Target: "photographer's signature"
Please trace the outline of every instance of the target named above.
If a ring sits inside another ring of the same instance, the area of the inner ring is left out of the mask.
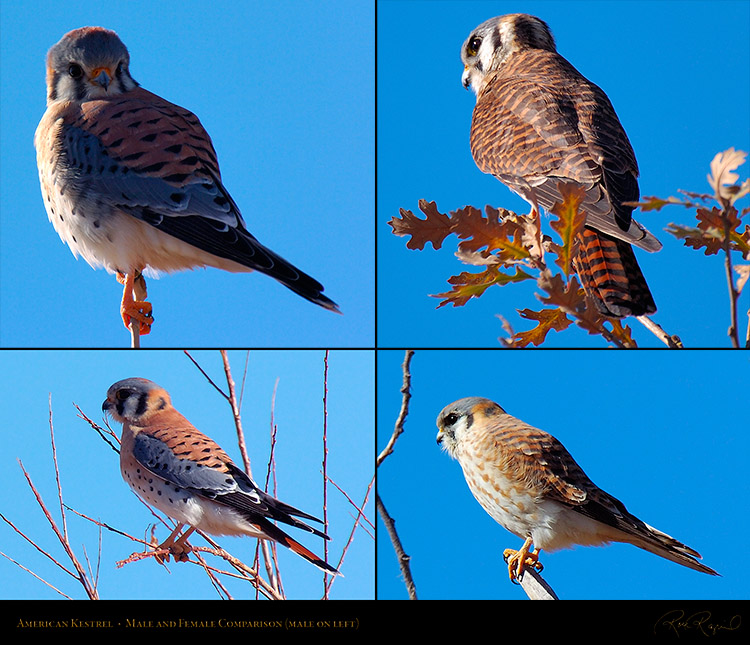
[[[679,637],[681,634],[694,631],[708,637],[716,636],[719,632],[738,630],[741,624],[741,617],[738,613],[730,618],[718,621],[713,618],[710,611],[696,611],[689,614],[683,610],[673,610],[666,613],[658,619],[654,626],[654,633],[666,632],[672,632]]]

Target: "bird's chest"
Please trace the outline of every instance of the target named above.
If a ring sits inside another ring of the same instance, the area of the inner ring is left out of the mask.
[[[95,169],[75,166],[64,152],[62,121],[46,124],[44,118],[36,132],[35,142],[41,191],[48,218],[61,238],[76,256],[81,256],[93,267],[104,267],[111,271],[117,270],[108,260],[116,241],[114,235],[116,221],[121,215],[115,212],[97,193],[92,184]]]
[[[540,509],[538,496],[529,487],[527,483],[518,480],[499,468],[482,463],[467,463],[463,459],[461,463],[467,483],[473,495],[486,512],[503,527],[520,537],[525,537],[539,520]]]
[[[194,494],[183,488],[170,483],[147,470],[132,457],[121,453],[120,465],[123,478],[133,491],[147,503],[177,520],[184,523],[191,523]]]

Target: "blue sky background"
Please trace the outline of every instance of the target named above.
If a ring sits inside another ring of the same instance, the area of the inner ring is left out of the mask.
[[[507,317],[518,332],[534,326],[518,316],[515,309],[540,309],[535,282],[493,289],[462,307],[436,310],[439,300],[428,296],[450,290],[446,279],[463,271],[478,271],[455,258],[456,237],[449,237],[441,250],[408,251],[405,238],[394,236],[387,222],[403,208],[418,212],[418,199],[434,200],[443,213],[471,204],[482,209],[487,204],[527,213],[527,205],[493,177],[477,170],[469,148],[469,132],[475,95],[461,86],[460,47],[473,28],[493,16],[517,12],[536,14],[549,23],[561,55],[608,94],[630,138],[640,166],[642,195],[671,196],[681,189],[709,193],[706,177],[714,155],[733,146],[750,153],[750,45],[747,37],[750,14],[749,2],[634,2],[467,2],[410,2],[378,1],[378,344],[382,347],[495,347],[503,333],[497,313]],[[728,347],[729,309],[723,259],[687,248],[664,230],[671,221],[693,226],[693,212],[676,207],[635,216],[665,244],[658,254],[635,251],[659,308],[653,319],[690,347]],[[604,346],[603,340],[572,328],[548,336],[546,347]],[[661,342],[634,320],[634,337],[641,346],[660,346]],[[750,308],[750,291],[740,299],[740,312]],[[739,324],[744,331],[748,321],[741,312]],[[746,179],[749,166],[745,164],[738,172]]]
[[[131,73],[142,86],[198,114],[216,146],[224,182],[242,212],[249,229],[259,240],[319,280],[345,313],[341,317],[308,302],[264,275],[230,274],[214,269],[183,272],[147,282],[156,320],[152,335],[143,339],[143,347],[226,346],[301,347],[365,347],[373,345],[374,295],[374,8],[370,1],[211,2],[210,8],[198,1],[62,2],[31,0],[27,2],[3,2],[1,15],[1,141],[0,345],[7,347],[129,347],[129,336],[118,317],[122,287],[104,270],[93,271],[82,259],[76,261],[48,221],[40,193],[33,142],[34,131],[45,110],[45,59],[48,49],[70,30],[89,24],[115,29],[131,53]]]
[[[194,425],[212,437],[241,465],[234,423],[229,405],[181,351],[8,351],[1,352],[0,390],[14,394],[0,398],[0,410],[4,423],[0,487],[4,492],[0,511],[23,531],[67,564],[64,554],[27,485],[17,460],[21,460],[54,516],[60,520],[49,436],[49,399],[51,395],[57,454],[65,503],[78,511],[140,538],[154,519],[121,478],[118,457],[77,414],[74,402],[94,421],[102,424],[101,404],[110,385],[123,378],[143,375],[168,389],[174,404]],[[250,352],[242,409],[243,425],[254,478],[263,487],[269,453],[272,398],[276,386],[275,410],[277,498],[322,518],[324,351],[281,351],[259,350]],[[328,474],[358,505],[362,503],[372,476],[374,417],[374,364],[372,351],[331,351],[328,376]],[[105,530],[102,537],[102,557],[99,584],[102,599],[214,599],[218,598],[199,566],[169,563],[169,573],[149,559],[117,569],[115,563],[142,548],[128,539]],[[374,541],[371,528],[357,531],[330,597],[365,600],[374,596]],[[0,526],[0,550],[74,597],[84,598],[83,589],[2,522]],[[321,598],[323,573],[282,546],[277,551],[288,598]],[[0,556],[0,597],[8,599],[54,599],[60,596],[6,559]],[[328,487],[329,561],[336,562],[347,542],[354,522],[353,507],[330,483]],[[68,512],[70,542],[81,560],[84,548],[91,559],[97,558],[98,528]],[[217,384],[227,390],[219,351],[190,352]],[[216,538],[232,554],[250,564],[254,556],[256,540],[249,538]],[[235,382],[240,389],[246,357],[244,350],[229,352]],[[318,554],[323,555],[323,540],[291,528],[290,534]],[[229,581],[228,586],[236,598],[254,598],[250,585]],[[167,529],[161,525],[156,534],[159,539],[167,538]],[[365,511],[372,523],[374,506],[371,502]],[[120,424],[112,423],[119,436]],[[199,537],[193,544],[205,544]]]
[[[395,524],[410,562],[419,599],[525,599],[524,591],[509,582],[501,551],[521,546],[522,541],[501,527],[479,506],[466,485],[460,466],[436,445],[436,417],[443,407],[464,396],[483,396],[495,400],[510,414],[559,438],[595,484],[621,500],[634,515],[701,552],[704,562],[723,576],[708,576],[663,559],[625,543],[600,548],[584,547],[547,554],[542,551],[543,575],[561,599],[747,599],[749,564],[731,546],[750,529],[744,508],[748,493],[746,461],[746,397],[750,357],[746,352],[718,351],[665,352],[649,351],[628,352],[549,350],[533,352],[417,350],[412,361],[412,397],[404,434],[397,440],[396,449],[378,468],[378,491]],[[402,350],[378,352],[378,453],[390,438],[400,407]],[[391,543],[378,518],[378,598],[399,599],[407,598]]]

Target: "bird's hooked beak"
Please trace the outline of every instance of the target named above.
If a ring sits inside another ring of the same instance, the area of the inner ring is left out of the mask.
[[[462,75],[462,83],[465,89],[468,90],[471,84],[471,75],[467,65],[466,67],[465,65],[464,71]]]
[[[104,413],[109,413],[113,406],[112,401],[111,403],[108,397],[102,404],[101,408]]]
[[[91,82],[100,86],[105,90],[107,90],[112,80],[113,76],[112,71],[107,67],[100,67],[93,70],[91,77]]]

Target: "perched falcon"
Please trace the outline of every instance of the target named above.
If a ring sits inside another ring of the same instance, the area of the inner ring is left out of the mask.
[[[463,44],[461,55],[465,67],[462,78],[464,86],[473,89],[477,97],[471,128],[471,151],[479,169],[493,175],[539,211],[539,206],[547,211],[562,200],[558,183],[574,183],[586,189],[582,209],[586,215],[586,227],[578,240],[579,248],[574,265],[585,290],[602,314],[612,317],[636,316],[655,313],[656,307],[630,244],[651,252],[661,249],[660,241],[631,218],[633,208],[622,203],[639,200],[638,168],[632,147],[607,96],[557,53],[553,37],[545,21],[527,14],[511,14],[490,19],[477,27]]]
[[[221,180],[217,157],[210,138],[195,115],[140,87],[129,73],[129,52],[115,32],[99,27],[87,27],[71,31],[50,49],[47,58],[47,109],[34,135],[41,188],[47,214],[58,234],[76,256],[81,255],[93,268],[104,267],[125,284],[122,312],[126,327],[132,317],[140,323],[141,333],[148,333],[152,320],[150,304],[133,298],[134,287],[145,299],[145,285],[141,271],[166,272],[209,266],[233,272],[259,271],[271,276],[302,297],[329,310],[338,311],[337,305],[322,293],[324,286],[264,246],[247,230],[239,210]]]
[[[120,465],[123,478],[138,496],[178,522],[177,528],[157,549],[167,549],[179,560],[186,560],[190,549],[186,539],[196,529],[215,535],[243,535],[275,541],[287,547],[325,572],[336,575],[338,571],[281,530],[273,521],[278,521],[326,539],[328,535],[295,518],[302,518],[316,522],[320,520],[276,499],[259,488],[246,473],[235,465],[227,454],[212,440],[198,430],[172,406],[169,394],[157,384],[142,378],[129,378],[113,384],[108,391],[102,409],[123,425],[120,450]],[[186,524],[189,528],[176,539]]]
[[[437,418],[438,433],[437,440],[450,456],[458,460],[472,494],[488,514],[506,529],[525,541],[520,551],[506,550],[503,555],[507,558],[511,580],[518,580],[526,566],[538,567],[539,550],[553,551],[578,545],[599,546],[615,542],[629,543],[694,570],[713,575],[720,575],[696,559],[701,557],[699,553],[666,534],[650,526],[631,514],[621,502],[596,486],[587,476],[560,442],[552,436],[509,415],[497,404],[487,399],[473,397],[461,399],[445,407]]]

